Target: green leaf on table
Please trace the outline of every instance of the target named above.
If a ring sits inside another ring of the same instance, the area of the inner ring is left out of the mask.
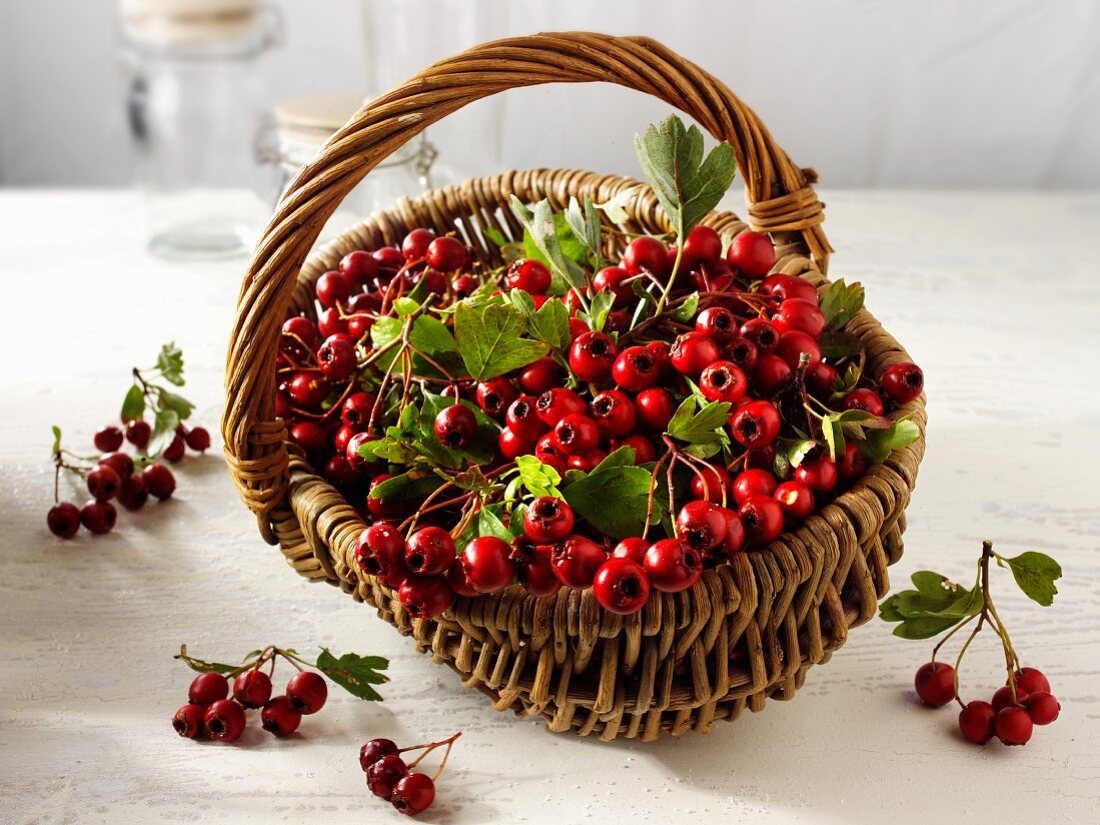
[[[677,237],[682,238],[709,212],[717,205],[731,184],[736,170],[736,158],[729,142],[718,143],[704,159],[704,138],[697,126],[686,127],[678,116],[672,115],[658,126],[650,125],[644,133],[635,137],[635,146],[639,163],[676,232]]]
[[[586,288],[586,276],[577,260],[587,260],[587,251],[583,243],[575,238],[564,217],[553,213],[548,201],[543,199],[530,208],[513,194],[511,200],[512,211],[525,229],[525,247],[529,256],[543,261],[550,268],[553,279],[552,290],[557,294],[563,293],[570,287],[580,290]]]
[[[174,343],[174,341],[162,346],[156,361],[156,368],[164,379],[173,385],[180,386],[184,385],[183,373],[184,365],[182,352]]]
[[[157,393],[159,406],[163,409],[168,409],[174,411],[180,421],[188,419],[191,415],[194,409],[194,405],[188,400],[181,396],[161,388],[157,388]]]
[[[636,466],[615,466],[603,470],[598,469],[565,487],[563,491],[565,500],[582,517],[598,530],[615,538],[640,535],[645,525],[646,515],[653,478],[650,470]],[[653,495],[653,520],[658,521],[665,515],[667,503],[662,496]]]
[[[58,426],[54,425],[51,428],[53,439],[53,444],[51,452],[55,454],[59,453],[61,449],[62,437],[62,431]]]
[[[671,313],[671,317],[675,320],[683,322],[691,321],[697,313],[700,297],[698,292],[693,292],[685,298],[683,303],[675,310]]]
[[[632,204],[639,194],[640,186],[634,186],[620,192],[606,202],[595,204],[596,208],[602,211],[612,223],[622,228],[629,222],[630,217],[626,209],[627,205]]]
[[[225,674],[237,669],[240,665],[235,665],[202,660],[188,655],[186,645],[181,645],[180,653],[175,655],[174,658],[183,662],[194,671],[202,673],[209,672],[220,673]],[[246,657],[246,660],[252,657]]]
[[[930,571],[918,571],[911,576],[916,588],[897,592],[884,601],[880,607],[880,617],[887,622],[898,622],[893,635],[910,639],[923,639],[930,638],[979,613],[983,606],[983,595],[979,586],[970,591],[941,575]]]
[[[888,427],[868,431],[865,438],[857,444],[872,463],[882,463],[895,450],[900,449],[914,442],[919,437],[920,433],[918,426],[909,419],[900,419],[890,423]]]
[[[143,418],[145,409],[145,396],[141,386],[135,382],[130,388],[125,395],[120,412],[120,417],[125,421],[137,420]]]
[[[864,301],[864,289],[858,281],[848,286],[842,278],[832,283],[821,299],[820,306],[825,319],[827,329],[835,331],[843,328],[863,305]],[[823,356],[826,353],[822,347]]]
[[[323,648],[316,662],[317,669],[353,695],[361,699],[371,701],[381,701],[382,697],[372,686],[387,683],[390,677],[381,672],[388,668],[389,661],[383,657],[371,656],[364,657],[353,653],[344,654],[337,659],[327,648]]]
[[[1043,606],[1050,606],[1058,591],[1054,582],[1062,576],[1062,570],[1059,564],[1051,557],[1035,551],[1029,551],[1013,558],[997,557],[998,564],[1006,564],[1010,569],[1018,586],[1032,600]]]
[[[824,330],[818,338],[818,344],[821,355],[826,358],[840,358],[854,356],[862,352],[864,348],[862,341],[854,335],[840,330]]]
[[[485,380],[524,366],[548,354],[549,346],[544,342],[521,338],[526,329],[526,319],[512,306],[488,304],[475,308],[460,302],[455,309],[454,325],[457,347],[468,372],[475,381]]]
[[[902,638],[912,640],[923,640],[933,638],[958,624],[958,620],[950,618],[942,618],[927,616],[903,619],[893,631],[893,635]]]

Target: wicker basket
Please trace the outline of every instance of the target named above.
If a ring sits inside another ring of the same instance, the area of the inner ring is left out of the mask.
[[[534,598],[517,585],[495,595],[462,600],[436,621],[411,620],[393,593],[352,564],[355,540],[365,525],[355,509],[306,462],[274,414],[274,365],[282,319],[300,312],[314,318],[313,283],[350,250],[396,243],[416,226],[460,233],[486,261],[499,265],[499,250],[479,230],[491,226],[513,239],[522,231],[506,206],[512,193],[527,203],[546,197],[560,211],[572,195],[602,203],[637,182],[583,171],[539,170],[509,173],[435,191],[375,215],[305,260],[326,221],[342,199],[372,168],[430,124],[470,102],[513,87],[555,82],[609,81],[657,96],[735,147],[748,201],[748,227],[771,233],[779,254],[775,269],[822,285],[830,248],[822,231],[823,207],[812,190],[813,172],[795,167],[752,112],[719,81],[653,40],[567,32],[491,42],[435,65],[358,112],[292,182],[259,243],[243,285],[226,367],[228,401],[222,427],[231,474],[245,503],[256,513],[264,539],[279,544],[292,567],[308,579],[327,581],[377,608],[379,615],[492,700],[495,708],[544,717],[550,730],[644,739],[708,730],[712,722],[763,708],[766,698],[791,699],[811,665],[826,662],[854,626],[869,620],[889,586],[887,568],[901,556],[904,514],[924,448],[923,397],[902,409],[919,425],[922,437],[893,455],[805,522],[761,551],[737,554],[731,563],[706,572],[688,592],[654,595],[640,613],[625,617],[603,611],[589,592],[562,588],[556,597]],[[865,342],[868,374],[874,376],[908,355],[865,309],[847,327]],[[632,232],[667,231],[655,198],[646,188],[630,209]],[[735,215],[723,212],[704,221],[725,234],[748,228]]]

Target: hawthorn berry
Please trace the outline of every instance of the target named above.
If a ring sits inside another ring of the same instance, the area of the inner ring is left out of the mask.
[[[780,356],[767,352],[759,357],[752,373],[752,380],[755,387],[764,394],[771,396],[777,394],[791,383],[794,373],[790,365]]]
[[[629,537],[621,540],[612,551],[611,556],[615,558],[628,558],[640,564],[644,564],[644,556],[651,543],[641,537]]]
[[[181,436],[177,434],[167,448],[164,449],[161,457],[173,463],[180,461],[184,457],[185,451],[185,442]]]
[[[619,267],[605,267],[595,274],[593,279],[592,288],[595,293],[610,292],[616,297],[612,306],[622,306],[630,300],[632,293],[631,287],[623,282],[630,277],[630,273]]]
[[[916,365],[912,363],[896,363],[887,368],[884,372],[880,381],[881,388],[892,400],[900,404],[908,403],[920,395],[924,387],[924,378],[922,370]]]
[[[477,383],[475,391],[475,399],[482,411],[492,417],[497,418],[503,415],[509,406],[518,396],[518,392],[513,384],[507,379],[502,376]]]
[[[348,377],[356,367],[355,349],[351,339],[346,335],[337,333],[328,337],[318,350],[317,357],[319,368],[325,377],[333,381],[342,381]]]
[[[392,796],[394,789],[398,782],[409,774],[408,767],[398,754],[387,754],[374,762],[367,770],[367,784],[372,794],[384,799],[388,799]]]
[[[872,390],[865,388],[857,388],[848,393],[844,398],[841,405],[843,410],[862,410],[880,417],[884,411],[884,406],[880,397]]]
[[[456,556],[456,549],[450,534],[445,530],[437,526],[427,526],[416,531],[409,538],[405,548],[405,564],[412,573],[422,575],[434,575],[446,572]]]
[[[995,732],[994,725],[997,711],[987,702],[976,700],[966,704],[959,714],[959,727],[964,737],[971,742],[979,745],[983,745],[993,738]]]
[[[593,594],[601,606],[613,613],[627,615],[637,612],[644,606],[649,597],[650,585],[648,577],[642,565],[630,558],[613,556],[605,561],[596,572],[593,584]]]
[[[775,298],[781,302],[793,298],[799,298],[814,302],[818,301],[817,289],[805,279],[796,276],[777,273],[763,279],[760,288],[762,292]]]
[[[143,450],[148,446],[152,433],[152,429],[149,423],[141,419],[137,419],[128,423],[125,438],[138,449]]]
[[[602,547],[584,536],[574,534],[568,536],[553,546],[551,560],[553,572],[564,585],[578,589],[584,589],[592,585],[596,572],[606,559],[607,554]]]
[[[693,474],[689,486],[689,495],[695,499],[705,499],[720,503],[724,501],[731,487],[732,481],[727,471],[720,466],[708,465],[705,469]]]
[[[698,551],[679,539],[670,538],[655,542],[647,549],[644,559],[644,569],[652,587],[660,591],[673,593],[682,591],[692,586],[702,574],[702,559]]]
[[[114,528],[117,518],[117,512],[113,505],[108,502],[100,502],[93,499],[85,503],[80,511],[80,520],[84,527],[94,534],[105,534]]]
[[[780,333],[772,323],[765,319],[757,317],[749,320],[742,324],[740,331],[740,335],[755,345],[759,356],[771,353],[778,343]]]
[[[777,479],[770,471],[759,468],[751,468],[741,472],[734,480],[732,486],[733,496],[738,505],[744,504],[751,496],[761,496],[770,497],[776,492],[778,484]]]
[[[1045,691],[1037,691],[1029,694],[1022,702],[1035,725],[1048,725],[1058,718],[1060,711],[1060,705],[1053,695]]]
[[[1049,682],[1043,673],[1039,669],[1028,667],[1024,667],[1014,674],[1018,689],[1027,693],[1038,692],[1050,692],[1051,687]]]
[[[785,482],[779,485],[773,497],[778,501],[785,515],[795,520],[801,520],[806,518],[813,512],[815,503],[813,492],[805,483],[796,480]]]
[[[473,412],[461,404],[456,403],[440,411],[433,422],[434,433],[441,443],[451,449],[460,449],[470,445],[477,433],[477,420]]]
[[[838,474],[836,464],[825,455],[814,457],[809,457],[805,459],[795,468],[794,475],[795,480],[805,485],[815,492],[827,493],[833,490],[837,482]]]
[[[605,439],[620,438],[633,431],[637,422],[637,414],[634,403],[626,394],[618,390],[607,390],[596,395],[588,407],[589,417],[596,423],[600,436]]]
[[[361,767],[364,772],[368,770],[370,766],[385,756],[398,754],[398,748],[395,742],[389,739],[383,738],[377,738],[368,741],[361,746],[359,759]]]
[[[317,712],[323,707],[326,701],[328,692],[327,683],[321,675],[312,671],[299,671],[289,680],[286,686],[286,695],[295,710],[304,715],[309,715]]]
[[[732,403],[740,401],[744,396],[748,387],[747,379],[743,371],[733,363],[726,361],[716,361],[705,368],[701,373],[698,384],[700,391],[707,400]]]
[[[657,459],[657,452],[656,448],[651,440],[640,434],[633,434],[619,441],[613,443],[612,448],[627,447],[633,450],[635,454],[634,461],[635,465],[646,464]]]
[[[104,453],[108,453],[116,451],[122,446],[125,436],[121,429],[113,425],[109,425],[100,429],[94,434],[93,442],[97,450]]]
[[[324,308],[329,309],[334,308],[346,302],[350,296],[351,288],[346,277],[337,270],[324,272],[318,279],[315,286],[315,292],[318,300]]]
[[[511,546],[506,542],[494,536],[480,536],[469,542],[464,549],[460,558],[466,582],[478,593],[493,593],[503,589],[511,583],[514,575],[514,568],[510,558]]]
[[[389,798],[391,803],[396,810],[405,815],[412,816],[422,812],[432,805],[435,797],[435,786],[432,778],[423,773],[413,772],[399,779],[394,786]]]
[[[176,487],[175,479],[170,469],[161,463],[154,463],[143,470],[141,476],[148,493],[161,500],[165,500],[171,497]]]
[[[722,354],[725,359],[736,365],[747,374],[752,374],[759,359],[759,352],[755,343],[747,338],[739,335],[722,346]]]
[[[454,594],[444,576],[425,576],[411,575],[403,581],[398,589],[398,599],[413,619],[434,619],[450,608],[454,600]]]
[[[261,724],[263,729],[278,737],[284,737],[293,734],[300,725],[302,714],[292,699],[287,695],[279,695],[270,699],[263,705],[261,713]]]
[[[552,278],[549,270],[542,262],[532,259],[523,259],[512,262],[507,273],[507,280],[510,288],[523,290],[532,295],[544,295],[550,289]]]
[[[821,352],[817,342],[813,337],[806,333],[798,330],[793,330],[782,333],[773,354],[780,358],[793,370],[797,370],[800,365],[800,359],[804,353],[808,358],[807,369],[812,369],[821,364]]]
[[[779,504],[774,498],[765,496],[756,495],[748,498],[740,507],[738,512],[745,531],[746,539],[754,545],[765,545],[779,537],[783,530],[784,516],[783,511]]]
[[[779,434],[780,418],[777,408],[768,401],[756,400],[745,404],[734,411],[729,420],[732,435],[743,446],[752,448],[772,443]]]
[[[925,703],[934,707],[942,707],[954,699],[956,694],[955,685],[955,671],[951,666],[941,662],[930,662],[923,665],[917,670],[914,681],[916,691],[920,699]]]
[[[727,522],[723,508],[706,500],[691,500],[683,506],[677,515],[675,524],[678,538],[687,545],[699,551],[707,550],[719,544],[724,540],[727,529]]]
[[[563,376],[562,369],[553,358],[545,357],[533,362],[521,371],[518,379],[524,393],[537,397],[548,390],[561,385]]]
[[[566,456],[583,455],[593,451],[599,442],[600,434],[599,429],[595,421],[583,414],[569,414],[560,419],[554,427],[553,436],[557,444]]]
[[[405,260],[409,262],[421,260],[426,256],[429,246],[436,238],[435,232],[426,228],[414,228],[404,238],[401,245],[401,252]]]
[[[344,276],[348,283],[357,286],[361,286],[373,280],[378,275],[379,262],[368,253],[360,250],[355,250],[344,256],[339,263],[338,269]]]
[[[327,445],[327,438],[324,431],[319,424],[313,421],[301,421],[292,426],[289,433],[290,440],[300,446],[307,454],[320,454]],[[341,446],[342,439],[339,433],[336,441],[337,449]],[[350,440],[352,433],[349,428],[346,433]]]
[[[1033,730],[1034,722],[1025,708],[1014,706],[1009,706],[998,711],[995,720],[995,732],[998,739],[1004,744],[1010,746],[1026,744],[1030,740]]]
[[[622,257],[622,268],[632,275],[636,275],[647,272],[660,277],[666,276],[671,268],[666,251],[665,245],[655,238],[643,236],[634,239],[627,246]]]
[[[565,417],[571,415],[583,415],[588,408],[583,399],[574,391],[560,387],[554,387],[541,394],[536,401],[536,414],[548,427],[554,427]]]
[[[710,337],[697,332],[689,332],[681,335],[676,338],[670,348],[670,362],[677,371],[687,376],[697,376],[708,366],[719,359],[720,353],[717,344]]]
[[[611,372],[611,376],[617,386],[625,390],[636,392],[652,387],[659,380],[661,369],[657,359],[646,347],[638,346],[632,346],[622,351],[615,360]]]
[[[425,257],[428,266],[441,272],[450,273],[466,268],[470,262],[470,257],[466,246],[456,239],[449,236],[435,238],[428,246]]]
[[[697,332],[707,336],[721,346],[728,343],[738,336],[739,330],[736,317],[729,309],[719,306],[711,306],[700,312],[695,323]]]
[[[710,227],[698,225],[691,230],[685,239],[682,256],[682,265],[691,270],[701,263],[714,263],[720,259],[722,252],[722,240],[716,231]]]
[[[815,339],[821,334],[825,327],[825,317],[816,301],[811,301],[800,298],[792,298],[783,301],[771,319],[772,324],[780,334],[790,331],[801,331]]]
[[[97,463],[101,465],[106,465],[114,469],[120,479],[125,479],[133,475],[135,470],[135,466],[132,458],[127,454],[123,452],[115,452],[102,456]]]
[[[75,535],[81,524],[81,512],[75,505],[69,502],[61,502],[53,506],[47,514],[47,524],[50,531],[56,536],[67,539]]]
[[[204,727],[205,707],[190,703],[181,707],[173,716],[172,725],[178,735],[184,738],[196,739],[204,734]]]
[[[250,709],[262,708],[271,699],[272,689],[271,680],[267,674],[258,669],[250,669],[240,674],[235,678],[232,689],[233,697],[242,707]]]
[[[602,332],[588,331],[574,339],[569,349],[569,366],[578,379],[585,382],[599,383],[611,376],[613,365],[617,363],[618,350],[611,338]]]
[[[537,545],[525,537],[519,537],[513,541],[511,554],[517,579],[530,595],[537,597],[553,596],[562,587],[562,583],[554,571],[553,562],[553,547],[549,545]]]
[[[209,737],[216,740],[231,742],[239,739],[244,730],[246,721],[244,709],[238,704],[232,700],[223,698],[214,702],[207,707],[204,718],[204,727]]]
[[[775,262],[775,249],[767,235],[747,230],[733,237],[725,258],[729,264],[744,275],[750,278],[759,278],[767,274]]]
[[[140,510],[148,502],[149,494],[142,476],[138,475],[132,475],[122,481],[117,494],[117,501],[128,510],[133,511]]]
[[[509,427],[504,427],[498,437],[498,446],[502,455],[509,460],[513,460],[519,456],[533,453],[536,448],[535,441],[519,435]]]
[[[184,440],[188,448],[195,452],[201,453],[210,448],[211,444],[211,438],[208,430],[202,427],[195,427],[184,432]]]

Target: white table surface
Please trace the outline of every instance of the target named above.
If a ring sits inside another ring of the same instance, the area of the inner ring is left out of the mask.
[[[891,571],[896,587],[914,570],[931,568],[968,579],[983,536],[1007,554],[1035,548],[1057,556],[1066,572],[1054,607],[1041,609],[1015,594],[1007,572],[994,580],[1024,660],[1045,669],[1062,704],[1062,718],[1024,748],[970,747],[955,734],[955,712],[918,706],[910,681],[930,645],[897,640],[879,619],[857,630],[830,664],[813,670],[795,699],[717,726],[710,736],[614,745],[544,731],[540,723],[500,714],[347,595],[298,578],[257,535],[252,517],[236,499],[218,450],[180,465],[173,502],[123,516],[112,535],[61,542],[44,529],[51,492],[49,424],[60,424],[75,449],[116,414],[132,364],[145,364],[167,338],[182,345],[198,420],[217,432],[224,351],[243,262],[174,266],[142,254],[135,197],[121,192],[0,192],[0,271],[6,303],[0,334],[4,354],[0,417],[0,822],[397,822],[401,817],[367,793],[356,756],[359,743],[377,735],[409,743],[464,730],[427,821],[443,823],[718,822],[788,823],[1097,822],[1100,817],[1100,302],[1096,239],[1100,233],[1100,195],[826,192],[829,236],[839,250],[830,273],[865,282],[869,305],[926,369],[930,423],[927,454],[911,506],[906,556]],[[275,740],[253,724],[238,746],[180,741],[168,725],[192,677],[172,656],[183,641],[197,654],[228,661],[266,643],[386,655],[393,675],[382,704],[362,703],[337,690],[324,710],[286,741]],[[977,646],[962,679],[974,698],[987,697],[1003,680],[993,636]]]

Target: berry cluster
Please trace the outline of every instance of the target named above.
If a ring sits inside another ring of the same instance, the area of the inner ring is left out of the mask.
[[[454,743],[462,733],[458,732],[447,739],[427,744],[399,748],[392,740],[380,738],[370,740],[361,747],[359,757],[360,766],[366,775],[366,782],[372,794],[390,802],[396,810],[406,815],[416,815],[430,807],[435,800],[435,784],[444,769]],[[431,752],[440,747],[446,747],[441,763],[434,776],[412,770]],[[413,762],[407,763],[400,755],[413,751],[422,751]]]
[[[1024,745],[1031,739],[1034,725],[1045,725],[1057,720],[1061,706],[1051,693],[1049,681],[1039,669],[1022,666],[1009,638],[1006,627],[995,609],[989,589],[989,566],[991,561],[1011,569],[1017,582],[1028,596],[1042,605],[1050,605],[1057,590],[1053,582],[1061,576],[1061,569],[1053,559],[1040,553],[1030,552],[1007,559],[993,552],[992,542],[984,542],[975,586],[969,590],[935,573],[925,572],[914,574],[913,580],[918,589],[895,594],[882,605],[882,615],[885,620],[902,622],[894,633],[907,638],[928,638],[951,629],[934,647],[932,660],[916,670],[915,689],[920,699],[930,706],[941,707],[955,700],[961,708],[957,723],[964,737],[975,744],[984,745],[995,736],[1005,745]],[[959,694],[958,668],[974,637],[985,627],[991,627],[1000,640],[1004,651],[1007,674],[1006,684],[994,693],[990,702],[976,700],[964,703]],[[975,619],[976,623],[959,653],[954,666],[935,661],[939,650],[954,634]]]
[[[863,303],[863,288],[838,281],[823,293],[802,278],[776,271],[775,247],[767,236],[749,230],[725,239],[708,226],[684,224],[677,238],[633,237],[608,227],[589,200],[554,217],[545,201],[530,209],[517,201],[512,209],[526,230],[523,252],[500,238],[508,265],[489,269],[459,239],[417,227],[397,246],[351,252],[315,282],[316,321],[303,315],[284,322],[277,361],[275,412],[285,420],[291,440],[360,511],[368,524],[355,553],[361,568],[393,589],[414,616],[433,617],[446,610],[456,597],[495,592],[517,579],[534,595],[551,595],[558,587],[593,588],[603,606],[626,614],[640,609],[652,589],[671,593],[691,586],[705,567],[723,563],[738,551],[763,547],[816,511],[876,462],[920,435],[900,411],[923,391],[923,373],[912,363],[892,364],[876,381],[864,371],[863,343],[844,328]]]

